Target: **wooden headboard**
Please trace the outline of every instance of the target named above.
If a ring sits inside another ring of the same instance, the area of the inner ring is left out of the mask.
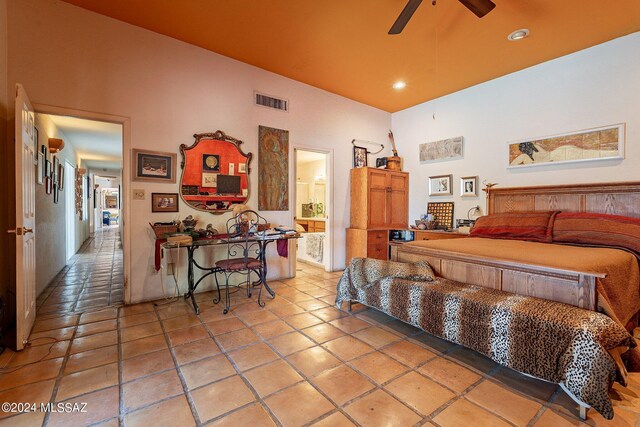
[[[556,210],[568,212],[586,212],[612,214],[640,218],[640,182],[621,182],[619,183],[580,184],[565,185],[505,188],[493,187],[488,189],[487,193],[489,214],[506,212],[529,211],[543,211]]]

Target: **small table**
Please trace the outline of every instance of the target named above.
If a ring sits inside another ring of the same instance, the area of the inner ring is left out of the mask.
[[[228,237],[215,237],[211,238],[202,238],[194,240],[188,244],[181,244],[166,242],[160,244],[160,250],[186,248],[188,256],[188,272],[187,276],[188,288],[188,292],[183,295],[185,299],[190,298],[194,309],[195,313],[199,315],[199,307],[195,300],[195,291],[197,287],[203,279],[222,270],[214,265],[209,267],[200,265],[195,261],[194,256],[195,251],[201,247],[226,245],[228,241]],[[261,255],[259,259],[264,270],[264,281],[259,280],[251,285],[256,286],[262,283],[271,296],[275,298],[275,293],[269,286],[266,280],[267,271],[266,248],[269,243],[280,240],[287,240],[295,238],[300,238],[300,234],[296,233],[290,233],[286,234],[266,234],[263,236],[251,236],[250,241],[258,243]],[[206,273],[196,281],[194,275],[195,272],[194,267]]]

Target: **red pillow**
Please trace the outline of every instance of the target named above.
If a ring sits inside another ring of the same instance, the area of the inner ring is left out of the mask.
[[[557,212],[555,211],[547,212],[515,212],[494,214],[486,216],[480,217],[476,222],[470,233],[471,237],[477,237],[534,241],[541,242],[552,242],[552,236],[553,222]]]
[[[640,254],[640,219],[622,216],[592,213],[558,213],[553,228],[553,241],[557,242],[622,247]]]

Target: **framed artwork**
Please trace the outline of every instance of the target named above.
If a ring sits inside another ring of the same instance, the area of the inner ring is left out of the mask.
[[[58,181],[58,171],[60,166],[60,162],[59,161],[58,156],[54,156],[53,163],[53,168],[51,172],[52,174],[52,178],[54,182],[54,185],[57,185]]]
[[[429,189],[429,196],[437,196],[452,195],[452,175],[441,175],[439,176],[433,176],[429,177],[428,187]]]
[[[427,205],[427,213],[432,215],[437,224],[436,228],[448,230],[453,228],[454,220],[454,202],[429,202]]]
[[[46,194],[51,194],[52,190],[52,185],[53,181],[50,175],[46,175],[45,178],[45,190]],[[48,160],[46,161],[49,163],[50,163]]]
[[[57,183],[59,191],[63,191],[64,189],[64,171],[65,173],[64,166],[61,164],[59,164],[58,171]]]
[[[152,212],[179,212],[179,193],[152,193],[151,201],[152,203]]]
[[[559,164],[601,160],[623,159],[625,154],[625,123],[612,125],[537,138],[530,138],[523,140],[508,143],[508,168],[518,168],[542,165]]]
[[[34,127],[34,162],[37,166],[39,164],[40,158],[38,154],[38,150],[39,142],[38,144],[39,138],[39,132],[37,128],[38,127]]]
[[[217,187],[217,180],[218,174],[216,173],[202,173],[202,182],[201,186],[204,187]]]
[[[55,184],[54,182],[52,192],[53,190],[53,198],[54,204],[57,204],[59,201],[58,187],[56,183]]]
[[[367,152],[366,148],[357,146],[354,145],[353,150],[353,167],[355,168],[366,167],[367,165]]]
[[[47,159],[45,161],[44,176],[45,178],[51,176],[51,161]]]
[[[469,177],[460,177],[460,191],[461,197],[473,197],[478,196],[478,180],[479,180],[478,176],[473,176]]]
[[[238,163],[238,173],[246,173],[246,163]]]
[[[381,158],[376,158],[376,168],[386,168],[387,164],[387,157],[379,157]]]
[[[202,170],[205,171],[220,172],[220,156],[215,154],[203,154],[202,165]]]
[[[289,178],[288,174],[289,168],[289,131],[285,130],[267,127],[263,126],[259,126],[258,145],[258,209],[262,211],[287,211],[289,208]]]
[[[45,163],[44,155],[42,152],[38,152],[37,155],[38,160],[37,164],[36,177],[37,183],[41,185],[43,184],[44,175]]]
[[[463,136],[452,138],[437,141],[424,143],[419,145],[419,154],[420,162],[430,162],[454,160],[463,158]]]
[[[133,160],[132,158],[133,169],[132,173],[133,181],[159,182],[172,183],[176,183],[176,165],[177,155],[174,153],[160,152],[136,149],[132,149]]]

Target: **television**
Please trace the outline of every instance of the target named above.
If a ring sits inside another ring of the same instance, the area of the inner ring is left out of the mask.
[[[217,181],[216,194],[242,194],[241,185],[241,176],[235,175],[225,175],[219,174],[217,177]]]

